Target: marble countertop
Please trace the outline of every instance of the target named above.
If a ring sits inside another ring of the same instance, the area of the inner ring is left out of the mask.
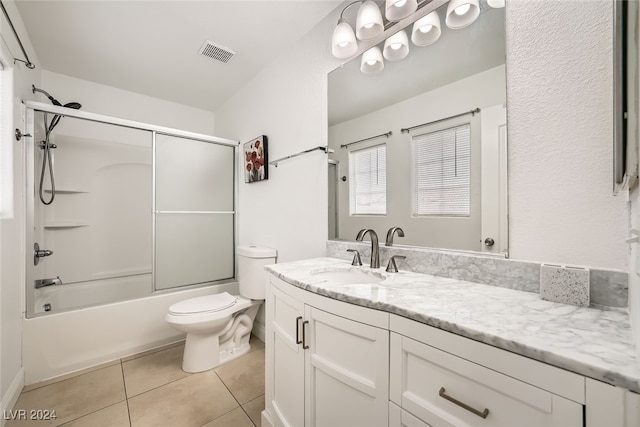
[[[321,271],[355,268],[370,271],[369,267],[352,267],[348,261],[331,258],[316,258],[270,265],[265,269],[288,283],[312,292],[342,301],[392,313],[589,377],[640,393],[640,362],[636,356],[628,313],[622,309],[604,310],[580,307],[541,300],[538,294],[412,272],[386,273],[384,268],[374,270],[376,275],[384,275],[385,279],[379,283],[348,285],[330,281],[312,274]]]

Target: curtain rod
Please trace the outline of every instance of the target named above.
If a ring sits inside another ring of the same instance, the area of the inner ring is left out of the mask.
[[[35,65],[30,61],[25,49],[10,18],[8,13],[4,5],[1,0],[0,1],[0,6],[12,30],[15,37],[18,42],[24,56],[26,60],[19,59],[14,57],[14,63],[17,61],[24,63],[28,69],[34,69]]]
[[[477,113],[480,113],[481,109],[480,108],[476,108],[472,110],[440,119],[424,123],[407,128],[403,128],[401,129],[401,133],[408,133],[412,130],[416,128],[436,123],[470,114],[473,116]]]
[[[319,146],[313,148],[296,153],[270,162],[268,162],[276,167],[277,167],[279,162],[303,155],[314,151],[321,150],[327,153],[334,152],[327,146]]]
[[[349,146],[350,145],[378,138],[384,136],[388,138],[392,135],[392,131],[389,131],[389,132],[374,136],[366,138],[360,140],[345,144],[340,145],[340,148],[345,148]]]

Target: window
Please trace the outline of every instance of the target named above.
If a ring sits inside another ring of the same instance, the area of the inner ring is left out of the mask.
[[[357,214],[375,214],[382,215],[386,214],[386,145],[383,144],[360,150],[350,152],[349,156],[350,192],[350,212],[352,215]]]
[[[413,202],[413,215],[420,215],[470,216],[470,123],[455,127],[412,137],[414,165]]]

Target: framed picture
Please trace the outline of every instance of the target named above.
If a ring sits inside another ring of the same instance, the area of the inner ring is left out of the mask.
[[[268,139],[266,135],[262,135],[243,144],[244,169],[245,183],[249,183],[261,181],[268,179]]]

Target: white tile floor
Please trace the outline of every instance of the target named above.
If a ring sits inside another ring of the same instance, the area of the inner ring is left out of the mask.
[[[88,372],[61,379],[26,387],[21,394],[13,411],[6,415],[18,417],[23,413],[26,418],[47,416],[47,411],[55,411],[56,418],[47,420],[15,419],[7,422],[6,427],[41,426],[106,427],[247,427],[260,426],[260,414],[264,407],[264,343],[252,336],[250,352],[234,360],[206,372],[189,375],[180,369],[184,345],[180,344],[122,359]]]

